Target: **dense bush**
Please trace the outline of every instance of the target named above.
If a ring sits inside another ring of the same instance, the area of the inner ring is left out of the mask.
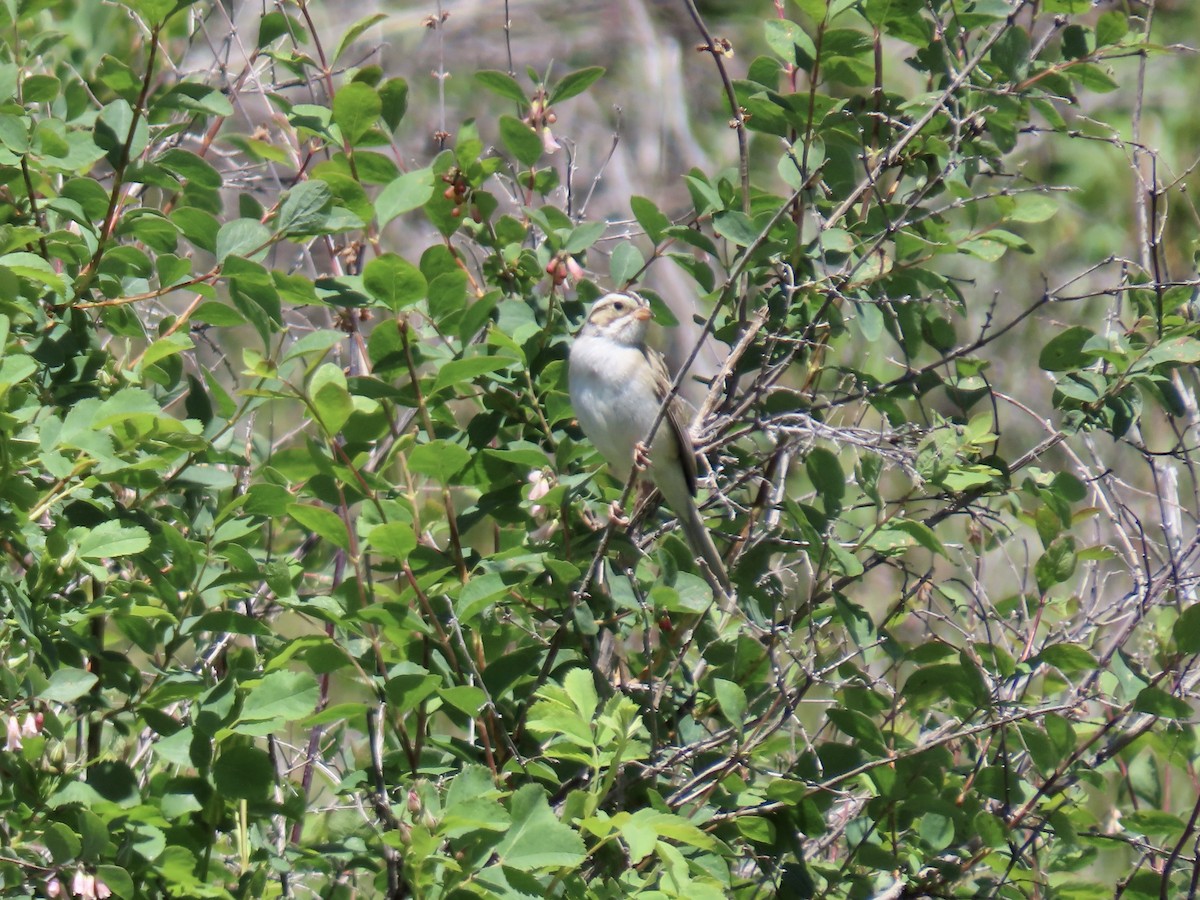
[[[327,25],[345,10],[290,0],[262,12],[165,0],[86,2],[0,6],[0,341],[0,501],[6,746],[0,752],[0,875],[6,896],[826,897],[1180,897],[1197,893],[1197,564],[1195,216],[1184,194],[1192,169],[1151,144],[1187,145],[1188,125],[1156,114],[1157,93],[1196,75],[1163,41],[1196,16],[1184,6],[1093,9],[1089,0],[792,0],[726,16],[681,0],[674,35],[700,47],[692,124],[713,162],[620,197],[605,166],[651,134],[623,128],[593,95],[633,108],[663,86],[622,77],[594,44],[556,65],[493,29],[499,69],[443,43],[454,20],[436,14],[414,27],[438,48],[434,80],[376,52],[390,19]],[[676,362],[696,362],[676,383],[696,404],[706,514],[738,588],[734,604],[717,601],[665,511],[642,511],[626,529],[605,513],[629,488],[610,479],[575,424],[565,389],[569,338],[596,296],[631,286],[650,297]]]

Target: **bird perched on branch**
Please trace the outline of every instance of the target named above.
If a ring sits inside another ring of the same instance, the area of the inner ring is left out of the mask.
[[[721,590],[730,595],[732,590],[727,571],[696,505],[696,457],[680,399],[672,397],[647,450],[643,444],[672,385],[661,356],[646,345],[646,333],[652,314],[647,300],[632,292],[607,294],[594,303],[569,352],[569,394],[581,428],[608,463],[617,479],[627,481],[635,465],[641,467],[678,519],[692,551],[703,562]]]

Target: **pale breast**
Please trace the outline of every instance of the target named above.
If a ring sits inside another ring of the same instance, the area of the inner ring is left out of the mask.
[[[589,337],[576,338],[570,354],[569,379],[572,404],[582,430],[608,462],[618,479],[626,479],[631,471],[634,445],[645,437],[657,414],[659,405],[651,380],[646,377],[645,362],[640,350]]]

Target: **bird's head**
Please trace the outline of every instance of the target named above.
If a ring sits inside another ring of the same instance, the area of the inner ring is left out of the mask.
[[[586,322],[581,331],[582,336],[603,336],[624,345],[637,346],[644,344],[648,324],[653,316],[648,302],[638,294],[631,292],[614,292],[597,299],[591,308]]]

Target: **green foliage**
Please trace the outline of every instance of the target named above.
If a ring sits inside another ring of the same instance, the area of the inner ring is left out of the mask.
[[[1057,280],[1033,301],[982,292],[1054,240],[1069,209],[1038,150],[1121,142],[1076,108],[1134,78],[1130,56],[1163,63],[1141,19],[1079,2],[764,2],[733,63],[725,45],[705,46],[731,102],[704,135],[737,131],[741,153],[678,175],[679,202],[624,196],[619,224],[589,215],[563,147],[615,70],[450,71],[494,101],[486,119],[456,115],[414,156],[409,83],[354,50],[389,20],[370,14],[327,43],[304,4],[284,2],[238,33],[245,71],[211,78],[182,69],[213,5],[144,0],[123,5],[23,3],[0,12],[0,509],[4,746],[0,753],[3,896],[184,896],[647,897],[1110,896],[1114,868],[1128,896],[1183,896],[1195,803],[1175,786],[1194,782],[1197,619],[1195,485],[1197,324],[1194,279],[1167,277],[1160,207],[1146,200],[1139,252]],[[738,589],[733,602],[715,596],[682,542],[642,509],[630,528],[596,527],[619,491],[575,426],[565,387],[569,336],[595,296],[627,286],[646,291],[661,323],[698,319],[699,341],[729,348],[697,432],[709,465],[707,510]],[[646,287],[670,269],[691,307]]]

